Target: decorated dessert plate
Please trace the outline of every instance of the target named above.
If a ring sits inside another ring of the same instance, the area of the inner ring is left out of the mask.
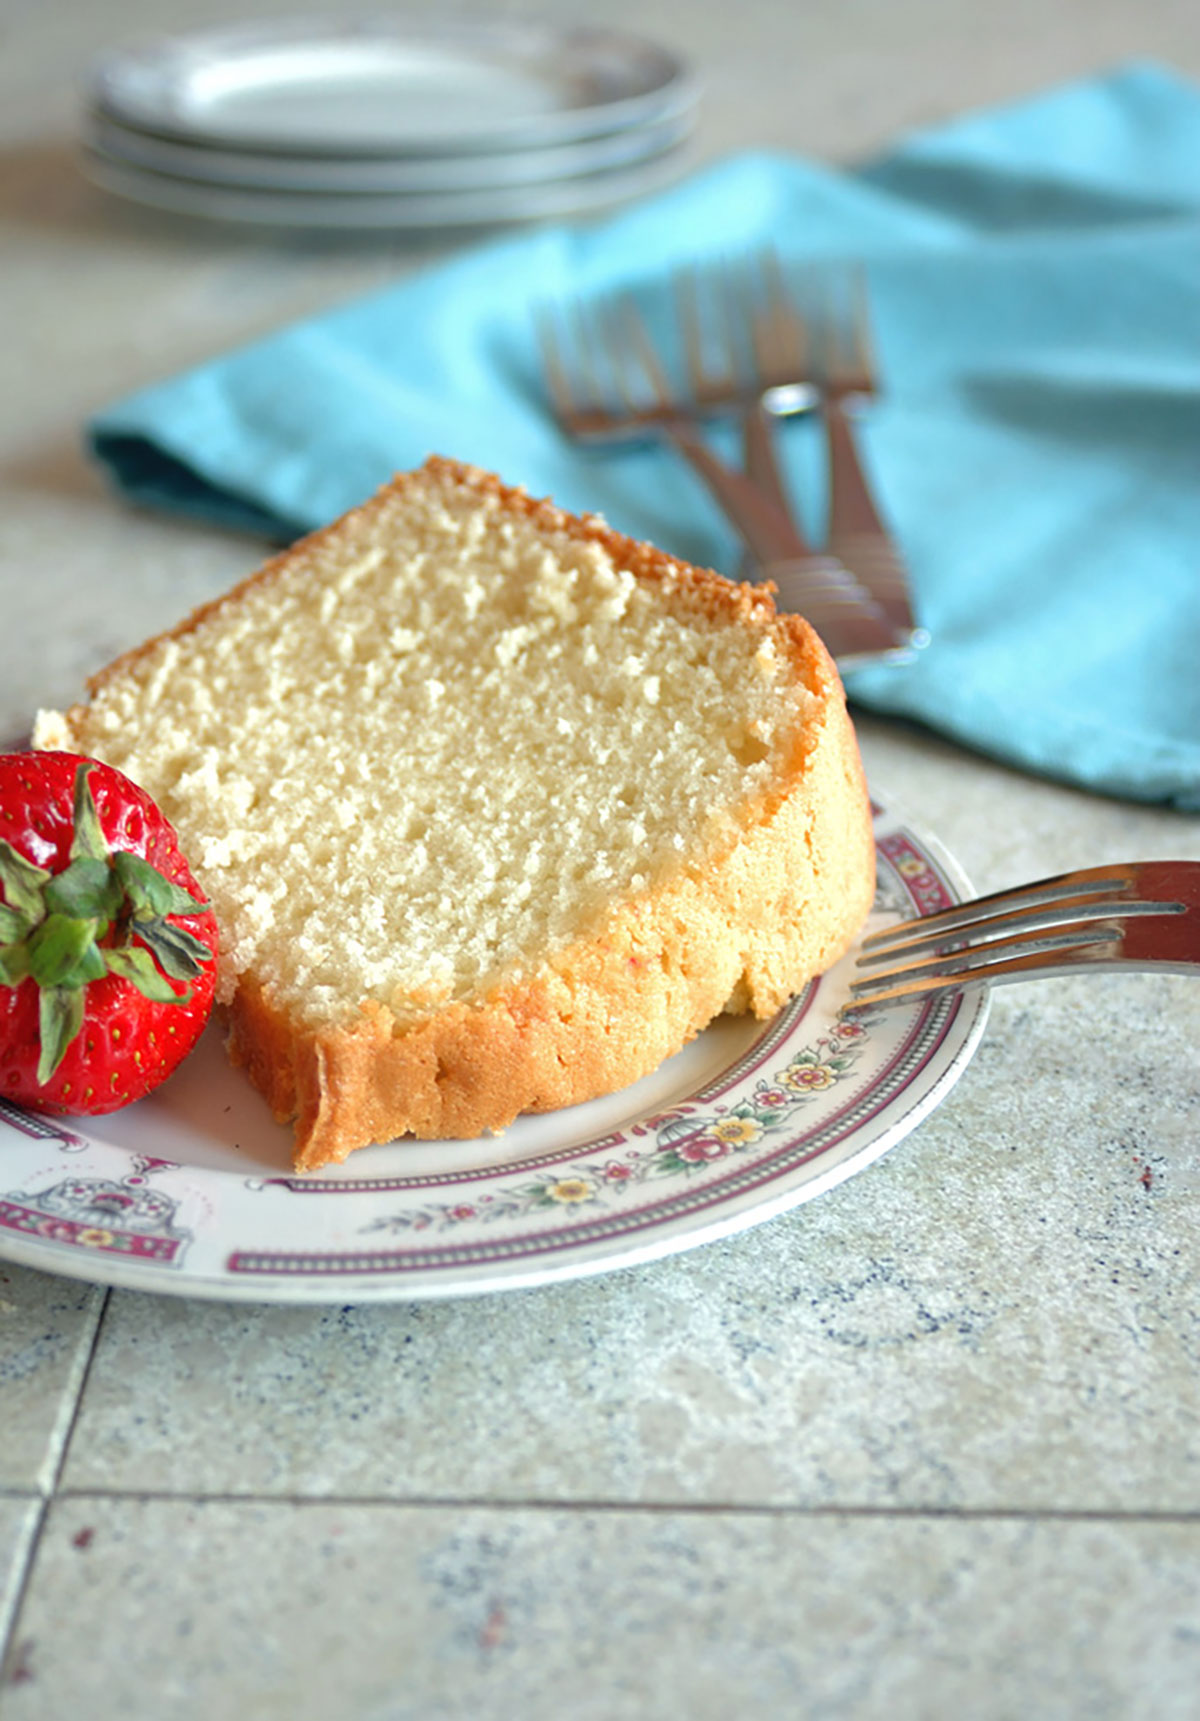
[[[980,1041],[987,1014],[987,991],[950,996],[859,1021],[840,1017],[854,961],[854,952],[768,1023],[724,1017],[677,1056],[632,1088],[579,1107],[521,1119],[500,1137],[441,1143],[394,1142],[356,1152],[345,1165],[300,1177],[290,1170],[290,1132],[276,1124],[242,1075],[228,1066],[216,1028],[165,1086],[132,1108],[98,1119],[50,1119],[0,1103],[0,1259],[89,1280],[150,1291],[233,1300],[287,1302],[415,1300],[509,1290],[640,1264],[720,1238],[788,1211],[862,1169],[906,1136],[949,1092]],[[970,892],[961,871],[939,845],[892,811],[876,807],[878,889],[871,925],[948,906]]]

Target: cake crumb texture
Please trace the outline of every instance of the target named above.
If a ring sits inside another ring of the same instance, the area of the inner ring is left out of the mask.
[[[874,857],[862,773],[836,673],[812,631],[797,617],[776,617],[769,599],[529,498],[472,469],[433,459],[325,531],[303,541],[233,592],[96,677],[89,704],[40,717],[34,744],[72,747],[113,763],[150,791],[172,822],[217,913],[223,939],[219,997],[232,1008],[233,1049],[280,1115],[298,1118],[298,1164],[314,1166],[394,1134],[461,1135],[505,1126],[517,1112],[581,1100],[641,1076],[727,1005],[768,1014],[843,950],[870,904]]]

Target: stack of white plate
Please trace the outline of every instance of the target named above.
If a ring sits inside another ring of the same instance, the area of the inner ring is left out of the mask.
[[[88,93],[84,158],[89,176],[113,192],[159,208],[223,220],[301,227],[409,230],[485,224],[586,213],[653,188],[672,175],[694,118],[697,88],[678,58],[661,47],[618,31],[490,21],[441,24],[376,18],[358,21],[286,21],[205,32],[110,52],[95,68]]]

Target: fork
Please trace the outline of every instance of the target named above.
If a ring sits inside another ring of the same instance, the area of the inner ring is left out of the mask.
[[[702,296],[721,303],[727,351],[725,398],[735,398],[734,377],[747,377],[755,398],[740,409],[746,474],[786,509],[788,504],[774,449],[774,420],[780,415],[817,409],[825,431],[830,497],[825,555],[845,568],[880,606],[894,628],[898,655],[924,647],[930,636],[913,618],[908,574],[899,551],[874,502],[858,450],[849,408],[878,394],[869,328],[866,276],[861,268],[809,267],[798,277],[798,304],[777,253],[768,249],[737,264],[714,265],[684,274],[683,320],[692,385],[710,399],[719,392],[720,376],[714,382],[699,336],[699,305]]]
[[[732,368],[716,372],[699,363],[699,346],[689,351],[690,393],[685,400],[674,391],[636,302],[628,295],[575,307],[556,317],[546,310],[538,320],[545,375],[557,417],[568,434],[583,442],[611,442],[639,435],[663,436],[685,457],[735,527],[762,574],[775,584],[782,608],[799,610],[810,620],[842,667],[888,656],[897,648],[892,626],[871,595],[833,559],[816,553],[795,525],[780,487],[773,493],[718,457],[702,438],[696,421],[704,412],[737,404],[756,411],[762,390],[739,380]]]
[[[813,374],[818,386],[828,459],[830,495],[827,550],[852,570],[876,598],[901,637],[915,650],[929,643],[928,631],[918,625],[911,607],[909,575],[895,541],[879,514],[859,453],[849,408],[878,394],[870,331],[866,275],[861,266],[813,272],[810,292],[815,302]],[[789,315],[801,320],[776,277],[773,314],[786,322]]]
[[[775,418],[813,409],[820,399],[810,375],[807,333],[800,319],[788,315],[780,265],[773,251],[756,258],[681,269],[675,278],[688,377],[694,398],[739,407],[745,472],[790,517],[792,509],[775,450]],[[711,342],[704,341],[703,301],[716,306],[721,335],[718,360],[714,361]]]
[[[1200,861],[1130,862],[1077,870],[1009,890],[1000,891],[925,917],[910,919],[866,937],[857,966],[879,970],[853,982],[844,1014],[932,997],[952,990],[1068,973],[1077,969],[1141,969],[1188,973],[1200,972]]]

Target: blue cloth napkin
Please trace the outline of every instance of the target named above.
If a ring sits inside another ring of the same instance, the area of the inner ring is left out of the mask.
[[[862,669],[847,684],[862,706],[917,719],[1004,761],[1106,793],[1200,810],[1200,105],[1200,90],[1159,68],[1136,66],[910,137],[884,159],[849,173],[782,155],[742,154],[595,225],[545,228],[467,251],[449,262],[143,391],[98,415],[90,443],[128,498],[282,539],[327,521],[433,450],[480,464],[571,509],[599,511],[620,529],[732,574],[738,549],[692,475],[664,449],[583,452],[562,440],[544,405],[530,312],[544,300],[646,282],[677,262],[772,244],[789,261],[860,258],[869,264],[876,338],[886,393],[862,426],[867,459],[913,571],[918,607],[934,641],[912,666]],[[782,433],[800,500],[820,492],[814,429],[797,420]]]

